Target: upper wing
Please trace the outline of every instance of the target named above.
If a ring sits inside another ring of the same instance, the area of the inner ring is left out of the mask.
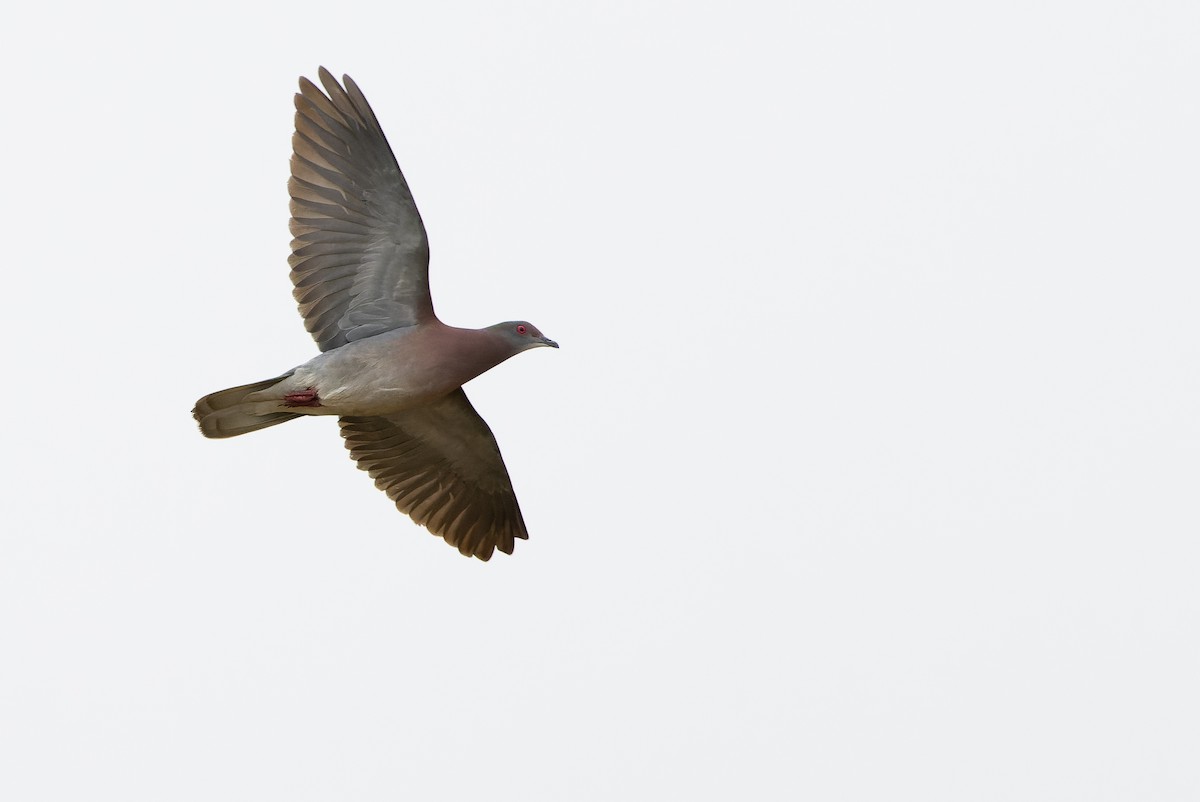
[[[515,539],[529,537],[502,457],[492,432],[459,389],[432,405],[389,416],[360,417],[342,416],[339,421],[344,442],[361,469],[366,470],[404,513],[464,553],[488,561],[496,547],[511,555]]]
[[[323,66],[318,73],[327,95],[306,79],[300,78],[300,93],[295,96],[296,115],[289,185],[292,235],[291,280],[305,324],[323,351],[399,327],[413,325],[434,316],[428,282],[429,247],[426,232],[408,186],[374,114],[357,85],[344,75],[345,90]]]

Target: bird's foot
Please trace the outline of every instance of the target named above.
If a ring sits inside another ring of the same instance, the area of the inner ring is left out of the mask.
[[[312,388],[307,388],[302,391],[285,394],[284,399],[285,406],[290,407],[317,407],[321,406],[317,391]]]

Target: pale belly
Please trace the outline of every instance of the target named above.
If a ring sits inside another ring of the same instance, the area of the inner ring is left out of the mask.
[[[262,411],[283,411],[311,415],[341,415],[368,416],[393,414],[409,408],[426,404],[454,390],[457,386],[439,379],[438,372],[422,368],[420,354],[407,347],[405,332],[389,332],[378,336],[355,342],[317,356],[296,368],[291,375],[269,389],[258,394],[252,399],[262,405]]]

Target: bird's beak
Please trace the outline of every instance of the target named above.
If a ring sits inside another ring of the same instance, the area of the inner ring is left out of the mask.
[[[543,345],[555,348],[559,348],[558,343],[546,337],[541,337],[539,342]]]

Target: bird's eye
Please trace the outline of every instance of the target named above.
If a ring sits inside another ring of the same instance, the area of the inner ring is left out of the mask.
[[[516,328],[517,333],[522,334],[526,334],[527,330],[527,327],[523,325],[518,325]]]

